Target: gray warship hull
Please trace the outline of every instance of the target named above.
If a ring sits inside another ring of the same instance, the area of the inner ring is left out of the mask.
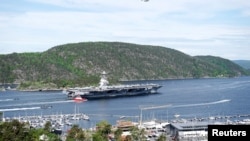
[[[89,99],[99,99],[110,98],[123,97],[134,96],[145,95],[155,93],[157,93],[157,90],[163,86],[156,84],[144,84],[124,85],[111,85],[113,86],[108,85],[109,83],[106,77],[107,73],[104,71],[102,74],[98,87],[94,87],[76,88],[72,88],[67,90],[67,94],[69,98],[74,99],[75,97],[80,95],[82,98]]]
[[[111,98],[124,97],[135,96],[146,95],[151,94],[158,93],[157,90],[162,87],[162,86],[155,84],[150,84],[146,85],[138,85],[120,86],[111,86],[103,88],[94,88],[76,89],[78,88],[68,90],[67,94],[70,99],[75,99],[73,98],[79,95],[83,98],[90,99],[104,99]]]

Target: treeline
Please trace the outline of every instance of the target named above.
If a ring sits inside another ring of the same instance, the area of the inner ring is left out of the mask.
[[[37,129],[33,128],[30,128],[29,123],[27,123],[19,122],[18,120],[14,120],[10,122],[0,122],[0,141],[39,141],[41,136],[42,136],[48,140],[48,139],[51,141],[59,141],[61,140],[58,135],[52,132],[51,124],[48,121],[45,125],[44,128]],[[44,138],[43,140],[45,140]]]
[[[106,121],[100,121],[100,122],[96,124],[96,130],[94,131],[86,130],[82,128],[75,124],[69,129],[65,135],[61,136],[62,135],[55,132],[54,133],[50,122],[48,120],[45,124],[43,128],[30,128],[29,123],[21,122],[17,121],[19,120],[13,120],[9,122],[0,122],[0,141],[38,141],[42,140],[53,141],[60,141],[63,139],[62,138],[67,141],[107,141],[111,140],[120,141],[129,141],[146,140],[146,131],[135,126],[130,128],[129,130],[131,134],[132,135],[122,136],[123,131],[119,128],[112,128],[112,125],[110,124]],[[161,134],[157,139],[157,141],[166,141],[167,139],[165,135]]]
[[[119,81],[130,80],[174,79],[185,78],[221,77],[232,77],[246,75],[250,75],[250,72],[229,60],[217,57],[209,56],[199,56],[193,57],[176,50],[159,46],[141,45],[128,43],[114,42],[85,42],[81,43],[66,44],[54,47],[44,52],[38,53],[15,53],[7,55],[0,55],[0,83],[20,83],[23,88],[33,88],[31,84],[38,83],[37,87],[43,87],[48,84],[55,84],[50,86],[59,88],[62,87],[98,85],[100,72],[105,71],[109,73],[108,78],[111,83],[118,83]]]

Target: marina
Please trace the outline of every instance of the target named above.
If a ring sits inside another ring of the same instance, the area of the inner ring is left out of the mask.
[[[207,131],[208,125],[250,125],[250,113],[245,115],[237,115],[223,116],[207,117],[187,119],[180,118],[179,119],[180,115],[174,117],[176,118],[169,121],[163,121],[156,119],[151,119],[150,121],[136,122],[132,122],[129,120],[123,120],[128,117],[124,116],[120,116],[120,119],[111,127],[114,129],[120,128],[123,132],[124,135],[129,134],[130,127],[137,127],[145,130],[145,135],[148,141],[155,141],[160,135],[164,135],[168,138],[173,138],[183,141],[192,139],[193,140],[207,140]],[[24,123],[29,123],[31,128],[44,128],[46,123],[49,122],[51,123],[52,131],[62,136],[60,137],[62,138],[67,135],[67,131],[74,125],[79,125],[79,123],[85,121],[87,122],[91,120],[88,115],[81,113],[76,114],[59,114],[53,115],[21,116],[9,118],[3,118],[3,121],[9,122],[13,120],[17,120]],[[95,126],[88,129],[83,130],[97,131]],[[112,115],[117,117],[120,115]],[[97,115],[90,115],[93,116],[99,116]],[[187,127],[190,128],[187,131]]]
[[[87,115],[83,113],[78,113],[76,114],[64,114],[44,115],[23,116],[7,117],[2,117],[2,121],[6,121],[6,122],[14,120],[17,120],[21,122],[26,122],[30,123],[31,127],[36,128],[42,128],[44,124],[48,121],[52,123],[52,127],[61,127],[61,128],[65,125],[70,126],[73,124],[77,124],[75,121],[81,120],[90,121],[90,116],[115,116],[119,119],[117,121],[125,119],[123,118],[128,118],[131,116],[111,115],[96,115],[98,114]],[[163,122],[172,123],[189,123],[194,122],[192,123],[201,122],[205,122],[213,124],[230,124],[234,125],[245,124],[250,124],[250,114],[246,114],[244,115],[238,115],[218,116],[204,117],[187,119],[176,117],[173,119],[168,121],[168,120],[151,119],[150,121],[156,121],[160,123],[165,123]],[[148,121],[142,121],[141,124],[142,125],[148,122]],[[136,122],[136,121],[133,122],[139,125],[140,125],[140,121]],[[139,116],[135,116],[138,118],[139,120]]]
[[[4,117],[3,120],[4,121],[8,122],[13,120],[17,120],[21,122],[28,123],[31,127],[32,128],[43,128],[46,122],[50,122],[52,126],[52,128],[57,129],[64,130],[62,129],[67,129],[67,126],[71,126],[74,124],[78,124],[79,120],[84,120],[88,121],[90,117],[85,114],[79,113],[77,114],[65,114],[47,115],[41,115],[25,116],[9,117]]]

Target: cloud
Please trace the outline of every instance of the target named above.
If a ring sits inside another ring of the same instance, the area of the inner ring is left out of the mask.
[[[191,11],[222,11],[236,9],[248,9],[250,6],[250,2],[249,2],[245,0],[212,0],[208,1],[192,0],[187,1],[179,0],[170,1],[162,0],[151,0],[148,2],[143,2],[140,0],[120,0],[119,2],[115,0],[110,0],[106,1],[100,0],[28,0],[32,2],[46,4],[68,8],[73,8],[86,9],[84,8],[95,10],[103,9],[108,12],[108,8],[114,9],[118,11],[128,10],[129,11],[133,10],[134,11],[138,10],[140,11],[142,10],[154,12],[158,11],[159,12],[163,11],[166,12],[174,12],[179,11],[177,12],[184,11],[186,12]]]
[[[179,0],[172,1],[158,0],[151,0],[148,2],[143,2],[140,0],[123,0],[119,1],[111,0],[107,1],[99,0],[26,0],[26,6],[31,5],[42,5],[38,10],[29,10],[16,13],[17,12],[4,11],[0,12],[0,32],[5,34],[0,34],[0,45],[5,46],[9,48],[28,47],[39,50],[45,50],[56,45],[72,42],[93,41],[120,41],[144,44],[159,45],[177,49],[191,55],[199,54],[201,55],[209,53],[220,56],[229,57],[233,59],[238,57],[229,54],[231,50],[226,48],[234,48],[233,52],[238,52],[236,50],[246,49],[249,45],[250,18],[248,18],[249,14],[250,2],[243,0],[213,0],[209,1],[191,0],[187,1]],[[228,55],[224,54],[228,51]]]

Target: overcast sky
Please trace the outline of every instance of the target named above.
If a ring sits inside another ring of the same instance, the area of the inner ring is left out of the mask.
[[[150,0],[146,3],[141,0],[0,0],[0,54],[4,54],[28,52],[42,52],[57,45],[80,42],[91,41],[117,41],[148,45],[158,45],[178,50],[192,56],[197,55],[208,55],[217,56],[232,60],[250,60],[250,0],[210,0],[206,1],[202,0]]]

